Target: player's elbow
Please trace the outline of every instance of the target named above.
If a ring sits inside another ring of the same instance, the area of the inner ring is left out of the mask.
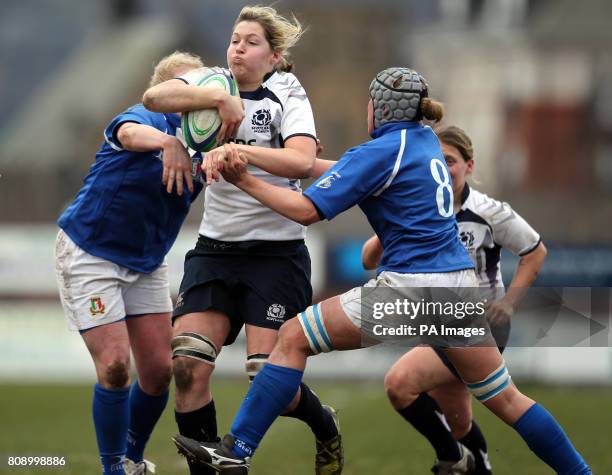
[[[116,136],[118,140],[122,147],[128,150],[131,150],[133,143],[133,139],[134,135],[133,131],[135,124],[131,123],[126,123],[121,126],[117,132]]]
[[[376,265],[372,258],[364,252],[362,255],[362,265],[365,270],[371,270],[375,269]]]
[[[310,178],[314,172],[315,166],[315,158],[305,154],[299,153],[292,162],[291,171],[288,170],[289,178],[294,179],[303,179]]]
[[[380,241],[376,235],[366,241],[362,249],[362,265],[365,270],[371,270],[375,269],[378,265],[382,256],[383,250]]]
[[[305,160],[296,161],[293,165],[291,171],[288,172],[288,178],[293,179],[305,179],[310,178],[313,172],[314,162],[312,163],[304,159]]]
[[[314,157],[305,157],[305,158],[302,170],[300,170],[301,174],[300,178],[304,178],[302,179],[313,177],[315,173],[316,169],[316,158]]]
[[[294,220],[300,224],[304,226],[308,226],[319,221],[320,219],[318,213],[312,203],[308,202],[306,207],[305,205],[298,213],[297,212]]]
[[[161,92],[157,86],[153,86],[146,91],[145,92],[142,98],[142,102],[145,107],[149,110],[156,112],[161,112],[162,106],[162,96]]]

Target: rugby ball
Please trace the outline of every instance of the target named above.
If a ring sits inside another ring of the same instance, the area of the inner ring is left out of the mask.
[[[189,147],[197,151],[206,152],[216,147],[217,143],[216,137],[222,125],[217,108],[212,108],[186,112],[182,113],[181,125],[184,137],[186,142]],[[235,96],[239,95],[238,87],[236,82],[232,76],[230,71],[222,68],[201,68],[202,74],[194,84],[203,87],[220,88],[226,90],[230,95]]]

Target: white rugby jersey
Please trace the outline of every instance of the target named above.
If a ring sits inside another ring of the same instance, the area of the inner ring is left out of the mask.
[[[251,92],[240,92],[245,108],[245,118],[238,129],[235,139],[235,143],[282,149],[285,140],[295,136],[307,136],[317,140],[312,110],[305,91],[296,77],[292,73],[274,72],[267,76],[259,89]],[[228,183],[221,177],[219,181],[206,188],[204,213],[199,232],[203,236],[222,241],[240,241],[255,240],[282,241],[304,239],[306,231],[305,227],[276,213],[233,185]],[[293,190],[301,190],[299,180],[274,176],[258,168],[248,165],[249,173],[271,184]],[[197,69],[180,77],[188,83],[193,85],[199,77]]]
[[[500,265],[500,250],[505,248],[517,255],[523,256],[534,250],[541,241],[539,234],[520,216],[512,209],[508,203],[497,201],[478,191],[470,188],[466,183],[462,196],[462,206],[456,217],[458,223],[460,239],[467,250],[476,267],[476,271],[481,287],[503,287]]]

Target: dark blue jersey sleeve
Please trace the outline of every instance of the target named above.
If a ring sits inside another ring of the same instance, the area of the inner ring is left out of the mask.
[[[163,114],[154,112],[147,110],[142,104],[138,104],[116,116],[106,128],[104,134],[105,141],[115,150],[123,150],[123,146],[117,138],[117,132],[120,126],[127,122],[132,122],[144,125],[148,125],[166,133],[168,128],[166,120]]]
[[[394,162],[392,158],[394,151],[375,142],[368,142],[347,151],[338,162],[308,188],[304,193],[324,215],[329,220],[344,211],[359,203],[382,188],[392,173]]]

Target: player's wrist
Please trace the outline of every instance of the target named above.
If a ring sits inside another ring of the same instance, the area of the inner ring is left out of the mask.
[[[170,135],[164,134],[164,138],[163,136],[161,140],[162,149],[165,149],[173,147],[179,146],[183,147],[180,141],[177,137]]]
[[[232,96],[228,92],[224,90],[215,88],[213,90],[211,87],[212,94],[212,98],[214,106],[218,109],[225,106],[228,102]]]
[[[240,177],[235,180],[234,185],[246,191],[248,189],[252,189],[252,187],[254,183],[254,177],[247,172],[243,173]]]
[[[236,148],[238,151],[241,157],[249,163],[249,159],[248,148],[246,145],[242,144],[235,144]]]

